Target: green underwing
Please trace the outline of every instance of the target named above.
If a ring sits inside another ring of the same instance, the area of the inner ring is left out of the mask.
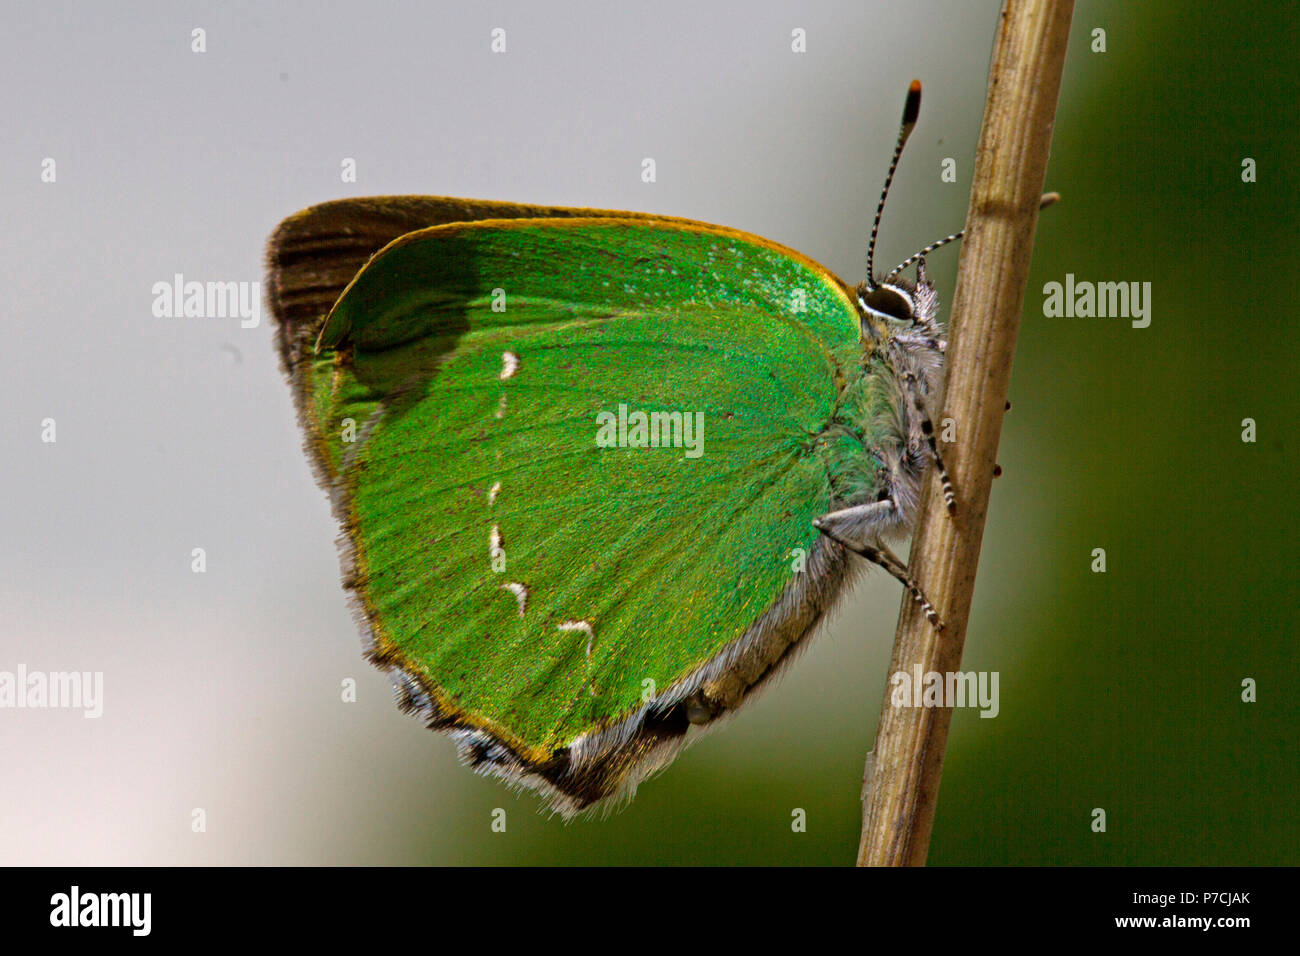
[[[454,737],[466,764],[538,792],[564,817],[623,797],[771,679],[822,622],[866,558],[899,577],[942,625],[882,540],[911,527],[923,474],[939,458],[928,411],[938,399],[945,343],[921,253],[880,279],[849,285],[807,257],[761,237],[690,220],[628,212],[397,195],[326,202],[284,220],[270,240],[267,286],[280,350],[314,467],[342,525],[342,571],[373,662],[393,675],[401,707]],[[894,162],[916,119],[920,84],[912,84]],[[898,275],[916,261],[917,282]]]

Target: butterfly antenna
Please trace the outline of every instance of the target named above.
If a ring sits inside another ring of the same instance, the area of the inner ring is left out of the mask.
[[[941,239],[935,241],[926,246],[905,260],[885,275],[883,282],[894,278],[909,266],[941,247],[959,239],[963,238],[966,230],[962,229]],[[1044,194],[1041,198],[1039,209],[1044,209],[1058,201],[1061,196],[1057,193],[1053,192]]]
[[[965,232],[963,229],[931,243],[909,257],[889,272],[882,281],[888,281],[894,278],[906,268],[941,247],[962,238]]]
[[[873,269],[875,245],[886,199],[904,146],[917,122],[921,98],[921,82],[915,78],[909,86],[897,143],[892,157],[871,230],[867,255],[867,270],[866,285],[869,292],[877,287]]]

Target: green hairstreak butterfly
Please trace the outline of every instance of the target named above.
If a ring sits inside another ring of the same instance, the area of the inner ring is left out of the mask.
[[[867,281],[852,287],[797,251],[729,228],[658,215],[416,196],[350,199],[314,206],[282,222],[270,240],[268,288],[280,349],[316,472],[344,529],[342,565],[372,660],[395,678],[400,705],[456,739],[462,759],[478,770],[539,791],[565,817],[623,795],[769,680],[822,621],[865,557],[903,581],[939,628],[942,624],[881,539],[911,526],[925,471],[933,461],[952,506],[929,415],[941,382],[945,342],[923,256],[961,233],[930,245],[878,280],[870,264],[889,183],[920,108],[920,85],[914,81],[869,241]],[[899,274],[915,262],[916,282]]]

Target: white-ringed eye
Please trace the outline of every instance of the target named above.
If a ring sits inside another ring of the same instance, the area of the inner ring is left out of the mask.
[[[881,284],[870,290],[859,294],[859,302],[864,309],[886,318],[901,322],[912,322],[915,315],[915,301],[911,295],[899,287],[887,284]]]

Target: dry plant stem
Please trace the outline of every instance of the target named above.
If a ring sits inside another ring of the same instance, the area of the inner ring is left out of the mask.
[[[945,630],[936,633],[909,595],[904,597],[889,674],[959,670],[1022,306],[1067,44],[1074,0],[1005,0],[997,35],[953,304],[943,413],[934,420],[954,419],[957,441],[940,447],[956,490],[956,514],[948,514],[934,479],[926,485],[909,563],[913,574],[945,622]],[[887,683],[874,750],[865,781],[859,865],[924,865],[928,850],[951,715],[949,708],[895,707],[891,704],[892,683]]]

